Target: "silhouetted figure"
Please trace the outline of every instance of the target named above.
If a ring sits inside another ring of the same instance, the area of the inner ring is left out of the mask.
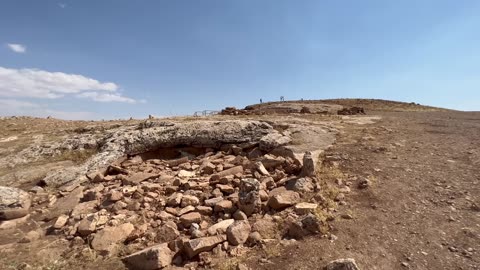
[[[263,102],[263,100],[261,98],[260,101],[261,105]]]
[[[284,101],[284,96],[281,96],[280,99],[280,101]]]

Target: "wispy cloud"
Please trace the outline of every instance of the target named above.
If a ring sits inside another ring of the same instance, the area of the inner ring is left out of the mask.
[[[65,3],[58,3],[58,6],[63,9],[67,7],[67,4]]]
[[[78,111],[63,111],[50,109],[48,106],[34,103],[27,101],[18,100],[14,99],[0,99],[0,116],[11,116],[18,115],[16,116],[24,115],[40,117],[44,117],[51,116],[56,118],[72,120],[93,119],[97,118],[95,114],[90,112]]]
[[[41,98],[55,99],[74,94],[75,97],[90,98],[95,101],[102,102],[118,102],[137,103],[134,99],[122,96],[119,92],[119,86],[112,82],[102,82],[82,75],[74,74],[69,74],[61,72],[52,72],[35,69],[13,69],[0,67],[0,97]]]
[[[141,102],[144,103],[141,101],[137,101],[131,98],[125,97],[118,94],[105,93],[93,92],[85,92],[78,94],[77,97],[84,98],[90,98],[95,101],[100,102],[122,102],[134,104],[133,103]]]
[[[21,44],[9,43],[8,42],[7,47],[10,49],[14,52],[17,53],[25,53],[26,51],[26,46]]]

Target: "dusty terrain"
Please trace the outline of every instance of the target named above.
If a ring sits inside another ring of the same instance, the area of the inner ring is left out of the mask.
[[[296,101],[289,112],[282,110],[274,114],[247,116],[211,116],[207,119],[189,118],[161,119],[178,123],[210,121],[263,121],[272,125],[268,132],[279,133],[292,139],[284,144],[294,154],[279,168],[268,168],[278,188],[284,185],[281,178],[301,174],[297,161],[301,162],[305,151],[312,152],[316,165],[315,190],[297,190],[302,200],[319,206],[314,212],[320,226],[319,231],[298,234],[287,228],[303,217],[293,205],[278,209],[267,199],[259,212],[248,218],[254,232],[256,222],[275,222],[271,237],[262,236],[257,242],[249,240],[242,245],[224,245],[200,256],[175,261],[177,265],[189,268],[250,269],[321,269],[331,261],[343,258],[353,258],[361,269],[480,269],[480,139],[480,113],[456,112],[413,104],[366,100]],[[111,152],[128,153],[133,163],[134,155],[166,146],[157,137],[151,142],[144,139],[145,132],[140,129],[143,149],[133,147],[111,148],[103,136],[131,132],[126,141],[136,137],[137,126],[148,123],[140,120],[95,122],[24,118],[0,119],[3,129],[0,134],[0,185],[18,187],[27,191],[41,183],[44,191],[30,194],[34,198],[45,191],[49,198],[45,203],[34,204],[26,221],[0,231],[1,269],[126,269],[120,258],[133,252],[162,242],[148,237],[148,232],[170,224],[154,220],[147,223],[146,235],[118,244],[118,255],[106,255],[90,241],[95,238],[95,229],[91,236],[83,236],[83,231],[68,233],[67,227],[56,230],[51,229],[56,220],[47,221],[42,216],[54,212],[57,204],[81,186],[87,190],[98,189],[98,183],[86,177],[60,185],[45,185],[44,179],[66,179],[65,168],[86,168],[84,174],[97,170],[93,163],[100,154],[104,161],[115,156]],[[189,158],[189,165],[169,166],[169,160],[176,160],[178,156],[162,157],[150,172],[178,175],[182,171],[195,171],[205,164],[208,155]],[[201,232],[179,226],[179,234],[194,238],[219,221],[231,218],[228,210],[202,215]],[[247,157],[253,165],[258,159],[249,155],[253,148],[215,149],[211,154],[222,158],[220,165],[233,163],[234,151]],[[219,188],[240,188],[244,177],[254,177],[268,184],[268,179],[244,163],[245,174],[225,181],[228,186],[213,186]],[[342,107],[363,106],[368,115],[347,116],[319,113],[328,108],[333,112]],[[204,136],[186,132],[187,138],[198,136],[203,139],[202,151],[212,141],[233,141],[237,136]],[[105,188],[99,198],[109,198],[121,185],[104,182]],[[128,170],[139,172],[154,163],[143,157],[144,164],[123,166]],[[142,187],[148,182],[162,184],[154,198],[168,197],[165,191],[172,188],[156,180],[147,180]],[[212,178],[205,171],[198,171],[194,181],[212,183]],[[201,195],[181,188],[177,192],[197,196],[204,211],[208,210]],[[258,161],[269,164],[268,150],[264,147]],[[218,195],[235,202],[229,191],[222,190]],[[214,174],[229,169],[217,166],[210,167]],[[306,106],[312,106],[309,113],[294,113]],[[275,187],[267,187],[267,195],[275,197]],[[199,142],[174,136],[184,144]],[[39,236],[28,240],[30,231],[39,232]],[[128,220],[138,229],[142,225],[132,218]],[[112,214],[127,213],[106,207]],[[249,137],[253,141],[260,137],[254,131]],[[288,107],[289,101],[272,107]],[[52,145],[40,149],[31,145]],[[207,188],[202,191],[215,194],[214,190]],[[97,228],[97,235],[102,233],[103,225]],[[139,211],[148,212],[143,203]],[[107,226],[119,226],[116,221]],[[179,205],[173,212],[183,210]],[[167,129],[163,123],[158,129]],[[72,214],[70,222],[76,220]]]

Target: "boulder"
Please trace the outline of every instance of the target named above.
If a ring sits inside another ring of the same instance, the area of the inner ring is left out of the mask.
[[[168,246],[168,243],[163,243],[142,250],[127,256],[122,259],[127,268],[133,270],[152,270],[161,269],[168,266],[172,263],[173,258],[175,254],[170,249]]]
[[[228,241],[230,244],[236,246],[245,243],[247,240],[251,231],[251,227],[248,221],[249,220],[242,220],[240,221],[236,221],[228,227],[226,232]]]
[[[98,252],[101,256],[111,255],[116,253],[118,243],[123,243],[134,230],[134,226],[130,223],[126,223],[115,227],[107,227],[100,231],[101,232],[96,233],[91,243],[91,247]]]
[[[22,190],[17,188],[0,186],[0,220],[9,220],[23,217],[27,215],[29,211],[31,204],[31,200],[30,195],[26,192]]]
[[[184,245],[184,249],[189,258],[191,258],[197,255],[202,252],[211,250],[223,242],[227,240],[225,235],[217,235],[215,236],[205,237],[194,239],[187,241]]]

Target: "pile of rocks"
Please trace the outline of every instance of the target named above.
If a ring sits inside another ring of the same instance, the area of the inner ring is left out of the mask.
[[[356,115],[361,114],[365,115],[366,114],[364,108],[360,107],[353,107],[349,108],[344,108],[340,110],[337,111],[337,114],[340,115]]]
[[[258,111],[242,109],[238,109],[234,107],[227,107],[221,111],[220,114],[223,115],[257,115],[262,113],[258,113]]]
[[[319,189],[315,176],[315,167],[310,153],[305,153],[303,163],[290,156],[265,151],[257,147],[248,150],[232,145],[218,149],[178,150],[178,157],[171,159],[145,158],[140,155],[135,155],[112,164],[106,170],[88,174],[89,182],[65,193],[63,197],[33,200],[35,205],[46,204],[54,206],[42,212],[43,220],[52,224],[49,233],[63,235],[70,240],[73,246],[82,247],[88,244],[102,256],[123,256],[124,264],[133,269],[158,269],[170,265],[209,264],[213,257],[237,256],[245,249],[260,243],[266,239],[288,237],[298,239],[310,234],[320,233],[324,222],[315,215],[319,205],[314,196],[306,196]],[[66,212],[60,209],[73,202],[73,210]]]

